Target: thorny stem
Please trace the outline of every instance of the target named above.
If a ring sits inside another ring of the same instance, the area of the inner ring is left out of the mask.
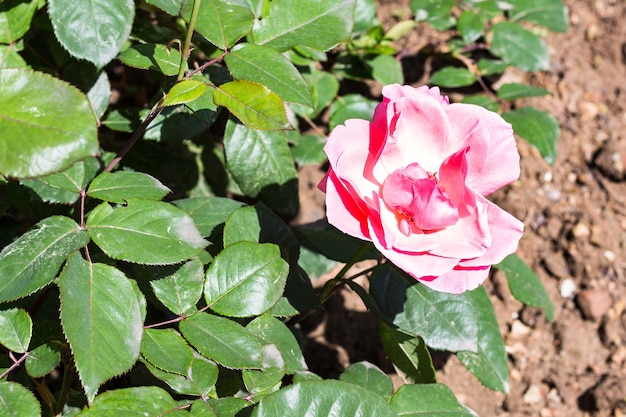
[[[181,58],[177,80],[181,80],[185,75],[186,62],[189,57],[190,53],[190,48],[191,42],[197,19],[201,2],[201,0],[194,0],[193,7],[185,39],[181,53]]]
[[[159,327],[179,322],[186,319],[187,318],[198,312],[202,312],[207,310],[211,307],[209,306],[205,306],[197,311],[190,314],[184,315],[165,321],[148,325],[144,326],[144,329]]]
[[[205,69],[214,64],[218,62],[221,62],[228,52],[229,51],[226,51],[219,56],[207,62],[190,72],[188,75],[190,77],[194,75],[199,72],[201,72]]]
[[[4,379],[8,374],[21,365],[21,363],[25,361],[29,355],[29,352],[24,353],[24,355],[18,359],[16,360],[11,352],[9,355],[10,357],[14,362],[10,367],[1,374],[0,375],[0,380]]]

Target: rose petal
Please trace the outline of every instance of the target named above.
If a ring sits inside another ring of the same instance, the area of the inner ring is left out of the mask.
[[[330,170],[325,184],[326,190],[326,212],[329,223],[333,225],[343,232],[358,238],[369,240],[368,222],[367,219],[368,215],[366,210],[354,199],[353,194],[346,189],[344,184],[338,179],[332,170]]]
[[[487,110],[479,106],[464,104],[452,104],[444,109],[448,118],[455,122],[450,124],[450,153],[469,146],[467,157],[468,164],[467,185],[480,194],[486,195],[518,179],[520,174],[519,155],[511,126],[496,113]]]
[[[478,268],[464,268],[456,267],[448,272],[439,276],[436,278],[429,281],[425,280],[420,280],[421,283],[434,290],[454,294],[460,294],[474,289],[481,285],[488,276],[490,268],[489,266]]]
[[[507,256],[513,253],[517,250],[518,243],[523,234],[524,226],[522,222],[490,201],[480,197],[488,209],[487,216],[489,223],[489,230],[491,234],[492,242],[485,254],[478,258],[472,259],[465,259],[458,264],[463,267],[472,267],[490,265],[501,262]]]

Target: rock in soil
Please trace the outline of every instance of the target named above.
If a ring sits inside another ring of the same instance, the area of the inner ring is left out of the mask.
[[[576,298],[577,303],[580,310],[584,317],[588,319],[597,319],[601,317],[609,310],[612,305],[612,300],[611,296],[607,290],[595,289],[581,291]]]

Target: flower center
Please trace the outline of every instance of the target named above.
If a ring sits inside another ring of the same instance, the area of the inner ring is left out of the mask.
[[[404,168],[398,169],[388,176],[383,183],[382,192],[382,198],[388,207],[395,211],[399,224],[400,231],[407,236],[412,232],[420,232],[438,230],[455,224],[459,217],[459,213],[457,208],[446,193],[439,187],[436,173],[427,172],[416,163],[413,163]]]

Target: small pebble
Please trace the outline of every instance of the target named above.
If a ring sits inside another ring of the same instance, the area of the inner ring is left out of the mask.
[[[527,326],[520,321],[515,319],[512,323],[511,328],[509,335],[511,339],[520,339],[526,336],[531,332],[531,328]]]
[[[590,319],[596,319],[601,317],[612,307],[612,299],[610,294],[608,291],[600,289],[590,289],[581,291],[576,298],[578,306],[585,318]]]
[[[534,404],[542,401],[543,397],[542,387],[540,385],[536,385],[532,384],[534,385],[530,385],[526,392],[524,394],[522,398],[523,401],[528,404]]]
[[[561,282],[560,289],[560,293],[563,298],[573,298],[576,292],[577,288],[577,286],[574,280],[570,278],[566,278]]]
[[[607,250],[603,252],[603,256],[607,261],[611,262],[615,261],[616,257],[615,253],[614,252],[610,250]]]
[[[577,239],[581,238],[585,238],[589,236],[590,234],[590,230],[588,226],[581,222],[579,222],[573,227],[572,232],[572,236]]]

